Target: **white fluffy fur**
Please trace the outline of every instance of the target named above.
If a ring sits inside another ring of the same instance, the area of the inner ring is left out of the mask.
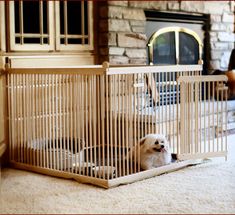
[[[167,140],[165,136],[160,134],[149,134],[142,138],[138,144],[134,149],[134,150],[138,150],[139,146],[140,148],[140,162],[141,168],[142,170],[146,170],[158,167],[169,164],[171,161],[171,151]]]

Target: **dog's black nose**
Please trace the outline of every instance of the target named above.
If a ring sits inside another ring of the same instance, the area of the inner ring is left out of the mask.
[[[161,145],[161,148],[164,148],[164,145]]]

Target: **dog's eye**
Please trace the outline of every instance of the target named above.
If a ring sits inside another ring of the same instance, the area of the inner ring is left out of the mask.
[[[159,144],[158,140],[156,140],[155,144],[157,144],[155,145]]]

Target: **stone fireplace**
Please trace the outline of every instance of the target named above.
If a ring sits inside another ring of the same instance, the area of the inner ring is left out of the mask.
[[[172,20],[172,15],[178,14],[179,18],[174,20],[175,26],[183,26],[191,29],[197,33],[203,42],[203,59],[208,74],[216,69],[226,70],[228,65],[228,61],[231,51],[234,47],[235,38],[234,31],[234,1],[147,1],[108,1],[99,5],[98,10],[99,22],[98,20],[99,29],[98,62],[100,63],[106,60],[113,64],[149,64],[149,55],[147,45],[152,32],[148,30],[150,22],[155,22],[156,31],[161,27],[160,20],[168,26],[172,26],[167,17]],[[165,14],[165,17],[154,16],[160,13]],[[180,20],[184,16],[187,23],[183,23]],[[151,10],[152,17],[149,16]]]
[[[124,1],[104,1],[97,3],[97,18],[96,23],[98,27],[97,63],[101,63],[108,60],[111,64],[150,64],[149,53],[147,45],[152,34],[160,29],[165,27],[180,26],[195,31],[203,43],[202,58],[204,65],[204,73],[209,74],[213,72],[217,69],[222,70],[227,70],[229,58],[235,42],[235,1],[143,1]],[[228,106],[228,133],[235,133],[235,101],[229,101]],[[150,22],[156,22],[152,26],[154,29],[149,28]],[[183,16],[185,19],[183,24],[182,20]],[[173,18],[174,15],[180,19]],[[176,58],[174,63],[178,63]],[[152,17],[149,15],[151,11]]]

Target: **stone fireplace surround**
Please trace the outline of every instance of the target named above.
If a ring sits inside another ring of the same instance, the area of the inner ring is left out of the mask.
[[[98,23],[99,28],[98,37],[98,63],[101,63],[106,60],[113,64],[147,64],[147,54],[146,45],[148,42],[145,30],[146,22],[145,10],[154,10],[162,12],[170,12],[197,15],[205,14],[210,16],[209,47],[208,53],[209,73],[216,69],[227,70],[228,62],[231,51],[234,47],[235,37],[235,21],[234,19],[235,5],[234,1],[153,1],[106,1],[98,4]]]

